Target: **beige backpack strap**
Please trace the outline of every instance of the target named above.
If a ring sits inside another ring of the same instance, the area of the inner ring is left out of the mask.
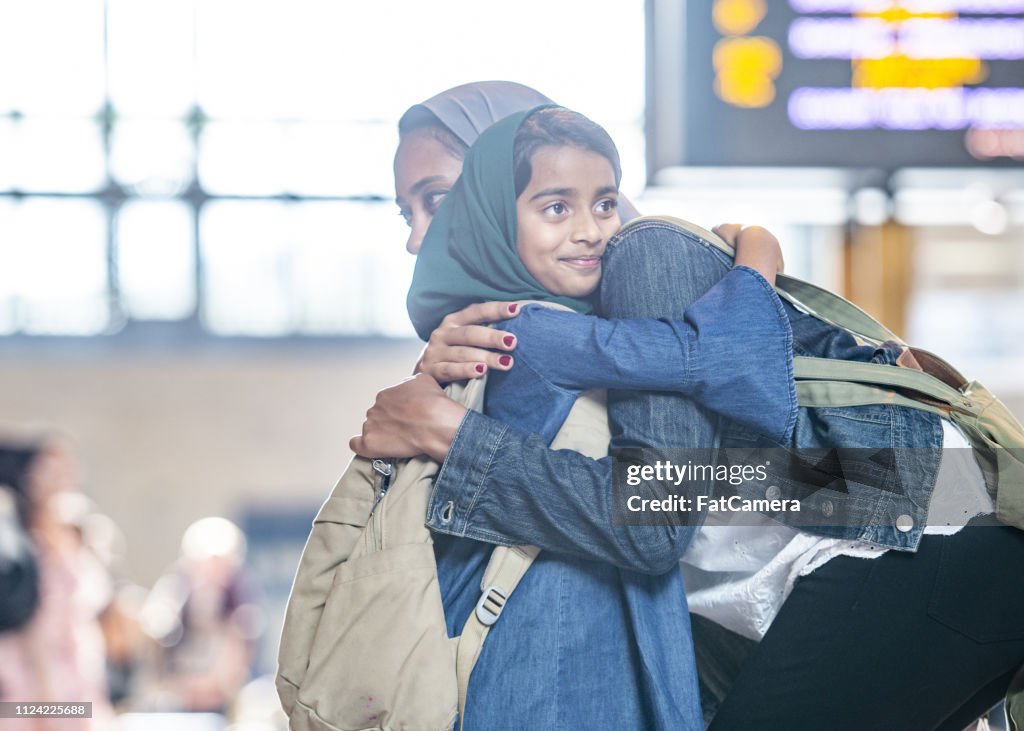
[[[490,628],[498,619],[506,602],[540,551],[532,545],[510,546],[498,546],[493,551],[483,578],[481,589],[483,593],[474,610],[466,622],[457,644],[456,666],[458,689],[458,712],[460,730],[463,724],[469,679]]]
[[[872,386],[883,386],[909,389],[932,399],[941,405],[945,405],[969,414],[974,412],[975,406],[971,397],[925,372],[876,363],[857,362],[798,356],[793,358],[794,366],[794,375],[798,385],[807,381],[860,383]],[[889,398],[883,398],[881,403],[889,402]]]

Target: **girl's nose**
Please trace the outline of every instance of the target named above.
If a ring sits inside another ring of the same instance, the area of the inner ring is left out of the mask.
[[[601,229],[593,215],[587,214],[582,214],[573,237],[573,242],[593,246],[599,244],[602,240],[602,233]]]

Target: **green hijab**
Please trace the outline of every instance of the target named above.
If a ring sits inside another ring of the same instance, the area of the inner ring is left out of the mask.
[[[482,133],[465,157],[462,173],[448,193],[428,228],[416,264],[407,300],[408,313],[418,334],[425,341],[444,317],[474,303],[487,301],[541,300],[559,303],[587,314],[593,309],[589,300],[555,295],[549,292],[528,272],[517,253],[517,213],[514,183],[513,152],[514,139],[521,124],[533,111],[554,105],[542,105],[526,111],[515,113],[495,123]]]

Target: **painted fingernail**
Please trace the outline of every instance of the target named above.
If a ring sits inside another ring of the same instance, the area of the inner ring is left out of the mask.
[[[511,356],[504,355],[499,357],[499,363],[503,366],[509,366],[512,361]]]
[[[517,311],[518,307],[518,303],[513,303],[515,304],[510,304],[508,307],[508,311],[513,314]]]
[[[506,347],[510,347],[514,344],[515,340],[514,336],[508,335],[503,338],[503,342]]]
[[[476,373],[482,374],[485,372],[486,368],[485,364],[479,363],[481,364],[476,364],[475,369]]]

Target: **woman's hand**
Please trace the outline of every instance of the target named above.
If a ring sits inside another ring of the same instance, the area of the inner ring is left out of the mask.
[[[507,332],[484,326],[484,324],[512,318],[518,314],[520,307],[517,303],[491,301],[471,305],[444,318],[438,328],[434,330],[415,368],[414,373],[425,373],[441,383],[477,378],[485,374],[490,367],[499,370],[509,370],[513,364],[513,358],[505,353],[514,350],[516,343],[515,337]]]
[[[749,267],[759,272],[770,284],[774,285],[776,274],[784,272],[784,261],[781,247],[776,237],[764,228],[759,226],[742,226],[738,224],[722,224],[711,229],[736,249],[735,264]]]
[[[464,406],[447,397],[436,381],[428,375],[420,374],[378,393],[375,403],[368,411],[360,434],[351,439],[349,445],[352,451],[364,457],[386,457],[405,458],[425,454],[439,462],[443,462],[467,410]]]

